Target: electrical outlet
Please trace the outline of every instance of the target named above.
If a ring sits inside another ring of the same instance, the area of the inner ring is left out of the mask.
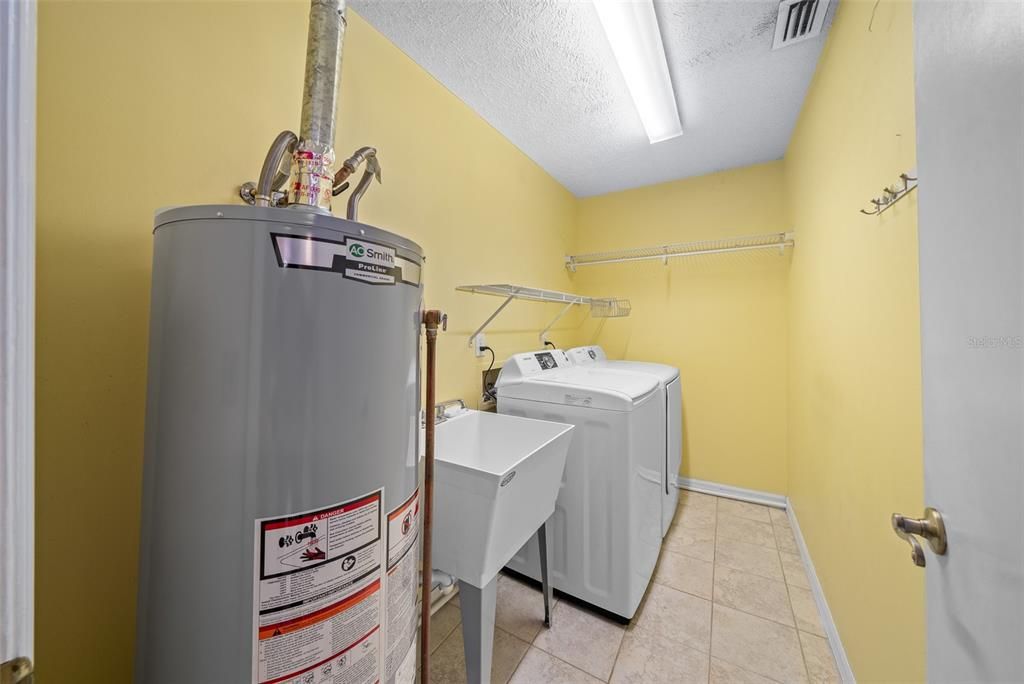
[[[484,354],[484,349],[483,349],[486,345],[485,333],[479,333],[474,337],[473,342],[473,347],[474,353],[476,357],[482,357]]]

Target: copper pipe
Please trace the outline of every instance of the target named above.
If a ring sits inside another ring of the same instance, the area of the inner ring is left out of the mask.
[[[434,467],[434,447],[435,423],[434,408],[436,400],[436,341],[439,325],[443,331],[447,326],[447,316],[438,310],[426,310],[423,315],[423,323],[426,329],[426,395],[425,426],[425,467],[423,509],[423,552],[421,585],[420,684],[430,684],[430,645],[429,636],[430,614],[430,596],[432,580],[432,510]]]

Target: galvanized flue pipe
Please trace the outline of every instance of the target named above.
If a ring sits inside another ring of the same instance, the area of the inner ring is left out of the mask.
[[[316,208],[326,212],[330,211],[333,183],[335,120],[346,18],[346,0],[311,0],[301,121],[298,145],[293,155],[288,200],[290,204]]]

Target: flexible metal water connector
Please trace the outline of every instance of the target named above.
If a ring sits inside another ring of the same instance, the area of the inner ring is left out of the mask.
[[[351,157],[345,160],[342,164],[342,169],[338,172],[335,181],[343,180],[356,171],[360,165],[372,157],[376,157],[377,151],[374,147],[365,146],[356,150]]]
[[[288,198],[288,203],[314,207],[329,213],[333,186],[335,119],[345,26],[346,0],[311,0],[302,111],[298,145],[293,155]]]
[[[357,171],[358,167],[370,157],[376,157],[376,149],[368,146],[364,146],[355,151],[352,156],[342,162],[342,165],[335,175],[334,180],[334,196],[339,195],[348,186],[344,183],[349,177]]]
[[[285,156],[294,153],[298,140],[297,136],[292,131],[283,131],[276,137],[266,155],[256,187],[254,197],[256,206],[270,206],[274,204],[273,193],[286,183],[289,176],[279,171]]]
[[[349,197],[347,205],[346,218],[351,221],[358,221],[358,205],[375,176],[380,183],[380,168],[374,156],[372,162],[368,162],[367,166],[355,189]]]
[[[334,194],[339,195],[347,185],[344,181],[357,170],[359,165],[365,162],[366,168],[356,187],[350,196],[347,204],[346,219],[354,221],[358,220],[358,206],[363,196],[374,178],[381,183],[381,169],[376,149],[372,147],[361,147],[351,157],[345,160],[334,178]]]

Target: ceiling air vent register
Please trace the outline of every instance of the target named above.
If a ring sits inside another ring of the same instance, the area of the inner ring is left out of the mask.
[[[801,42],[819,35],[823,27],[828,7],[828,0],[784,0],[780,3],[772,49],[777,49]]]

